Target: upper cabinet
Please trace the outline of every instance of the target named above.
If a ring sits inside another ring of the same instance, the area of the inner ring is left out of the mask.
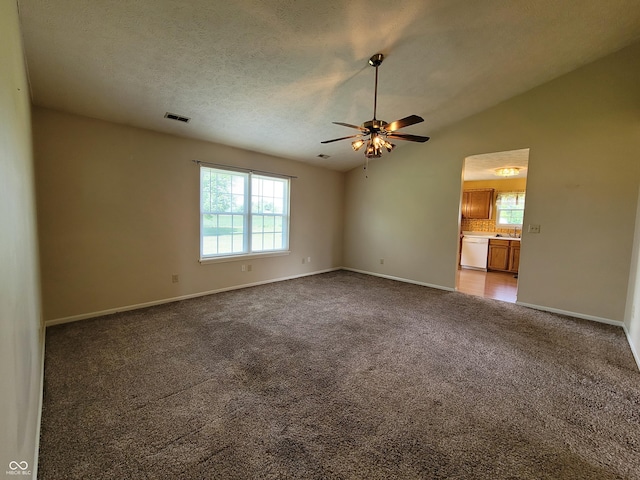
[[[475,189],[473,190],[467,190],[463,191],[462,211],[462,217],[469,219],[490,219],[492,214],[492,210],[494,193],[494,189]]]

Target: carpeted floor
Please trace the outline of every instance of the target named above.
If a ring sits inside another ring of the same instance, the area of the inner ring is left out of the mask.
[[[48,328],[46,346],[45,391],[38,478],[51,479],[595,479],[640,479],[640,376],[621,328],[528,309],[509,304],[344,271],[340,271],[235,291]]]

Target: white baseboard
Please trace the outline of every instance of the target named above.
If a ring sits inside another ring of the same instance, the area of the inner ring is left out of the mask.
[[[454,288],[422,282],[417,281],[400,277],[383,274],[351,268],[346,267],[342,267],[343,270],[345,270],[363,274],[375,276],[393,280],[432,288],[449,291],[455,291]]]
[[[565,315],[573,317],[597,322],[616,326],[620,327],[624,326],[623,322],[605,318],[569,311],[527,303],[517,301],[516,304],[526,307],[538,310]]]
[[[623,328],[627,338],[630,348],[635,360],[639,370],[640,370],[640,353],[636,348],[635,344],[633,342],[629,332],[626,325],[623,324]]]
[[[195,298],[222,292],[246,288],[260,285],[278,282],[325,273],[342,269],[342,267],[333,268],[284,277],[283,277],[245,284],[236,285],[208,291],[163,299],[131,305],[124,306],[93,312],[55,319],[49,320],[44,323],[46,327],[88,319],[121,312],[134,310],[188,299]]]

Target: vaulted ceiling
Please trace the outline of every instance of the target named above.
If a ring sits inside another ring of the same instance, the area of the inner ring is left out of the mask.
[[[637,0],[416,0],[410,1],[316,0],[138,0],[129,2],[110,0],[18,0],[33,102],[37,105],[162,132],[202,139],[345,171],[364,162],[363,152],[353,152],[348,141],[322,145],[320,141],[353,134],[353,130],[330,123],[334,120],[358,125],[372,118],[374,71],[366,62],[377,51],[386,56],[379,70],[378,118],[389,122],[415,113],[426,120],[402,132],[428,136],[441,127],[482,110],[640,40],[640,8]],[[163,118],[167,111],[191,118],[187,124]]]

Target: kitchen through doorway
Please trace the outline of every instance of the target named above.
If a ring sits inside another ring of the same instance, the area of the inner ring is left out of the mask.
[[[463,293],[515,303],[517,299],[518,278],[520,274],[519,262],[521,249],[521,240],[526,194],[526,184],[529,165],[529,148],[515,150],[474,155],[465,158],[463,169],[463,181],[460,208],[458,259],[456,278],[456,290]]]

